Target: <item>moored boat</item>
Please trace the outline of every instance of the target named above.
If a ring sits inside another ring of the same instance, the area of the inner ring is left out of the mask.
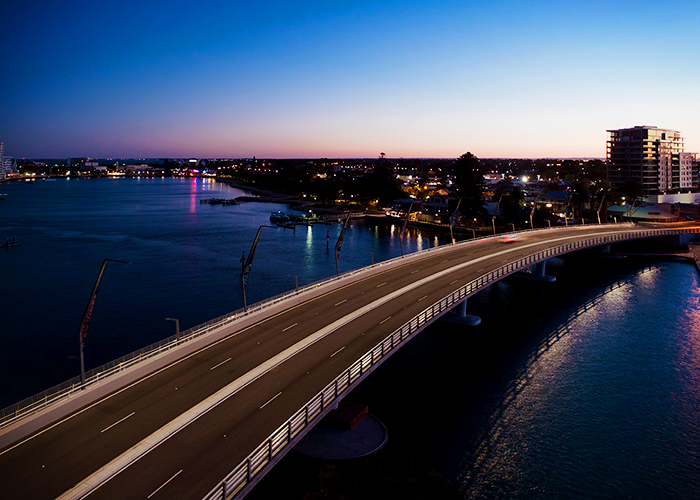
[[[276,223],[289,221],[289,216],[283,212],[282,211],[278,211],[276,212],[272,212],[270,215],[270,221]]]

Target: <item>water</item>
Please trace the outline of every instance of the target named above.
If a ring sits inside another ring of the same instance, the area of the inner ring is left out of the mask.
[[[696,270],[686,263],[604,259],[581,254],[550,260],[546,270],[558,278],[553,285],[507,279],[469,299],[469,313],[482,316],[482,326],[471,329],[437,323],[400,350],[353,392],[350,397],[367,404],[390,430],[389,444],[377,455],[349,463],[322,463],[291,453],[256,487],[251,499],[283,495],[287,498],[369,498],[400,494],[405,498],[697,498],[700,493],[700,288]],[[173,325],[164,317],[179,317],[183,329],[241,307],[239,254],[248,251],[258,225],[268,223],[269,212],[287,207],[258,203],[227,207],[199,204],[199,198],[238,196],[241,192],[213,182],[171,179],[103,179],[0,185],[10,196],[0,203],[0,239],[14,236],[23,246],[0,250],[0,339],[0,407],[77,374],[77,327],[103,257],[130,260],[131,265],[108,263],[86,345],[88,369],[172,333]],[[340,226],[336,224],[296,230],[263,229],[248,288],[249,303],[293,288],[295,274],[301,285],[336,274],[333,248]],[[393,227],[353,222],[341,252],[341,272],[369,263],[371,256],[378,262],[401,254]],[[413,230],[407,252],[445,242],[440,236]],[[326,230],[331,234],[330,248],[326,250]]]
[[[0,408],[78,375],[78,328],[103,258],[122,260],[131,264],[107,263],[85,345],[86,369],[93,368],[175,333],[174,324],[164,318],[178,318],[182,330],[244,307],[240,281],[241,254],[248,253],[260,225],[269,225],[270,212],[289,209],[285,204],[250,203],[234,206],[200,204],[200,198],[234,198],[246,193],[207,179],[145,179],[107,178],[0,184],[0,192],[9,194],[0,204],[0,241],[14,238],[21,246],[0,250],[0,339]],[[338,223],[294,230],[263,228],[246,290],[248,304],[294,289],[296,278],[300,287],[336,274],[334,247],[341,227]],[[340,257],[341,272],[400,255],[396,227],[352,221],[347,231]],[[437,245],[439,236],[412,231],[410,240],[404,243],[406,252]]]

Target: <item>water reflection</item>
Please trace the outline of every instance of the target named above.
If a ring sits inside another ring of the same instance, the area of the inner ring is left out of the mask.
[[[573,311],[560,327],[543,337],[516,371],[490,415],[473,449],[461,463],[460,482],[467,498],[580,498],[659,497],[654,492],[664,491],[667,498],[690,498],[671,477],[684,469],[700,436],[697,424],[700,411],[700,317],[697,303],[678,305],[685,310],[682,321],[690,331],[678,335],[683,345],[676,368],[666,362],[665,349],[672,347],[676,332],[684,332],[665,314],[656,316],[643,313],[663,290],[649,295],[647,287],[650,282],[659,286],[662,270],[655,265],[608,287]],[[689,470],[680,474],[694,481],[696,474]],[[666,376],[675,372],[677,380],[671,383]],[[671,335],[668,340],[658,335]]]

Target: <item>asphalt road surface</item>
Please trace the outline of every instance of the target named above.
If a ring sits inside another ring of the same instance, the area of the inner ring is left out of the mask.
[[[203,497],[252,451],[314,395],[382,339],[431,304],[479,276],[506,263],[548,247],[602,233],[635,231],[629,226],[586,226],[573,228],[523,233],[513,242],[498,242],[496,238],[461,244],[407,258],[405,263],[361,277],[242,329],[232,324],[226,337],[163,368],[0,451],[0,497],[7,499],[79,498],[84,491],[93,499],[194,499]],[[90,485],[101,483],[94,491]]]

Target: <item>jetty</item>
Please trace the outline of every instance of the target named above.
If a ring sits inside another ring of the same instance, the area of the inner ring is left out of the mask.
[[[226,206],[231,205],[237,205],[241,204],[235,199],[212,198],[207,199],[200,199],[200,204],[205,203],[212,205],[222,205]]]

